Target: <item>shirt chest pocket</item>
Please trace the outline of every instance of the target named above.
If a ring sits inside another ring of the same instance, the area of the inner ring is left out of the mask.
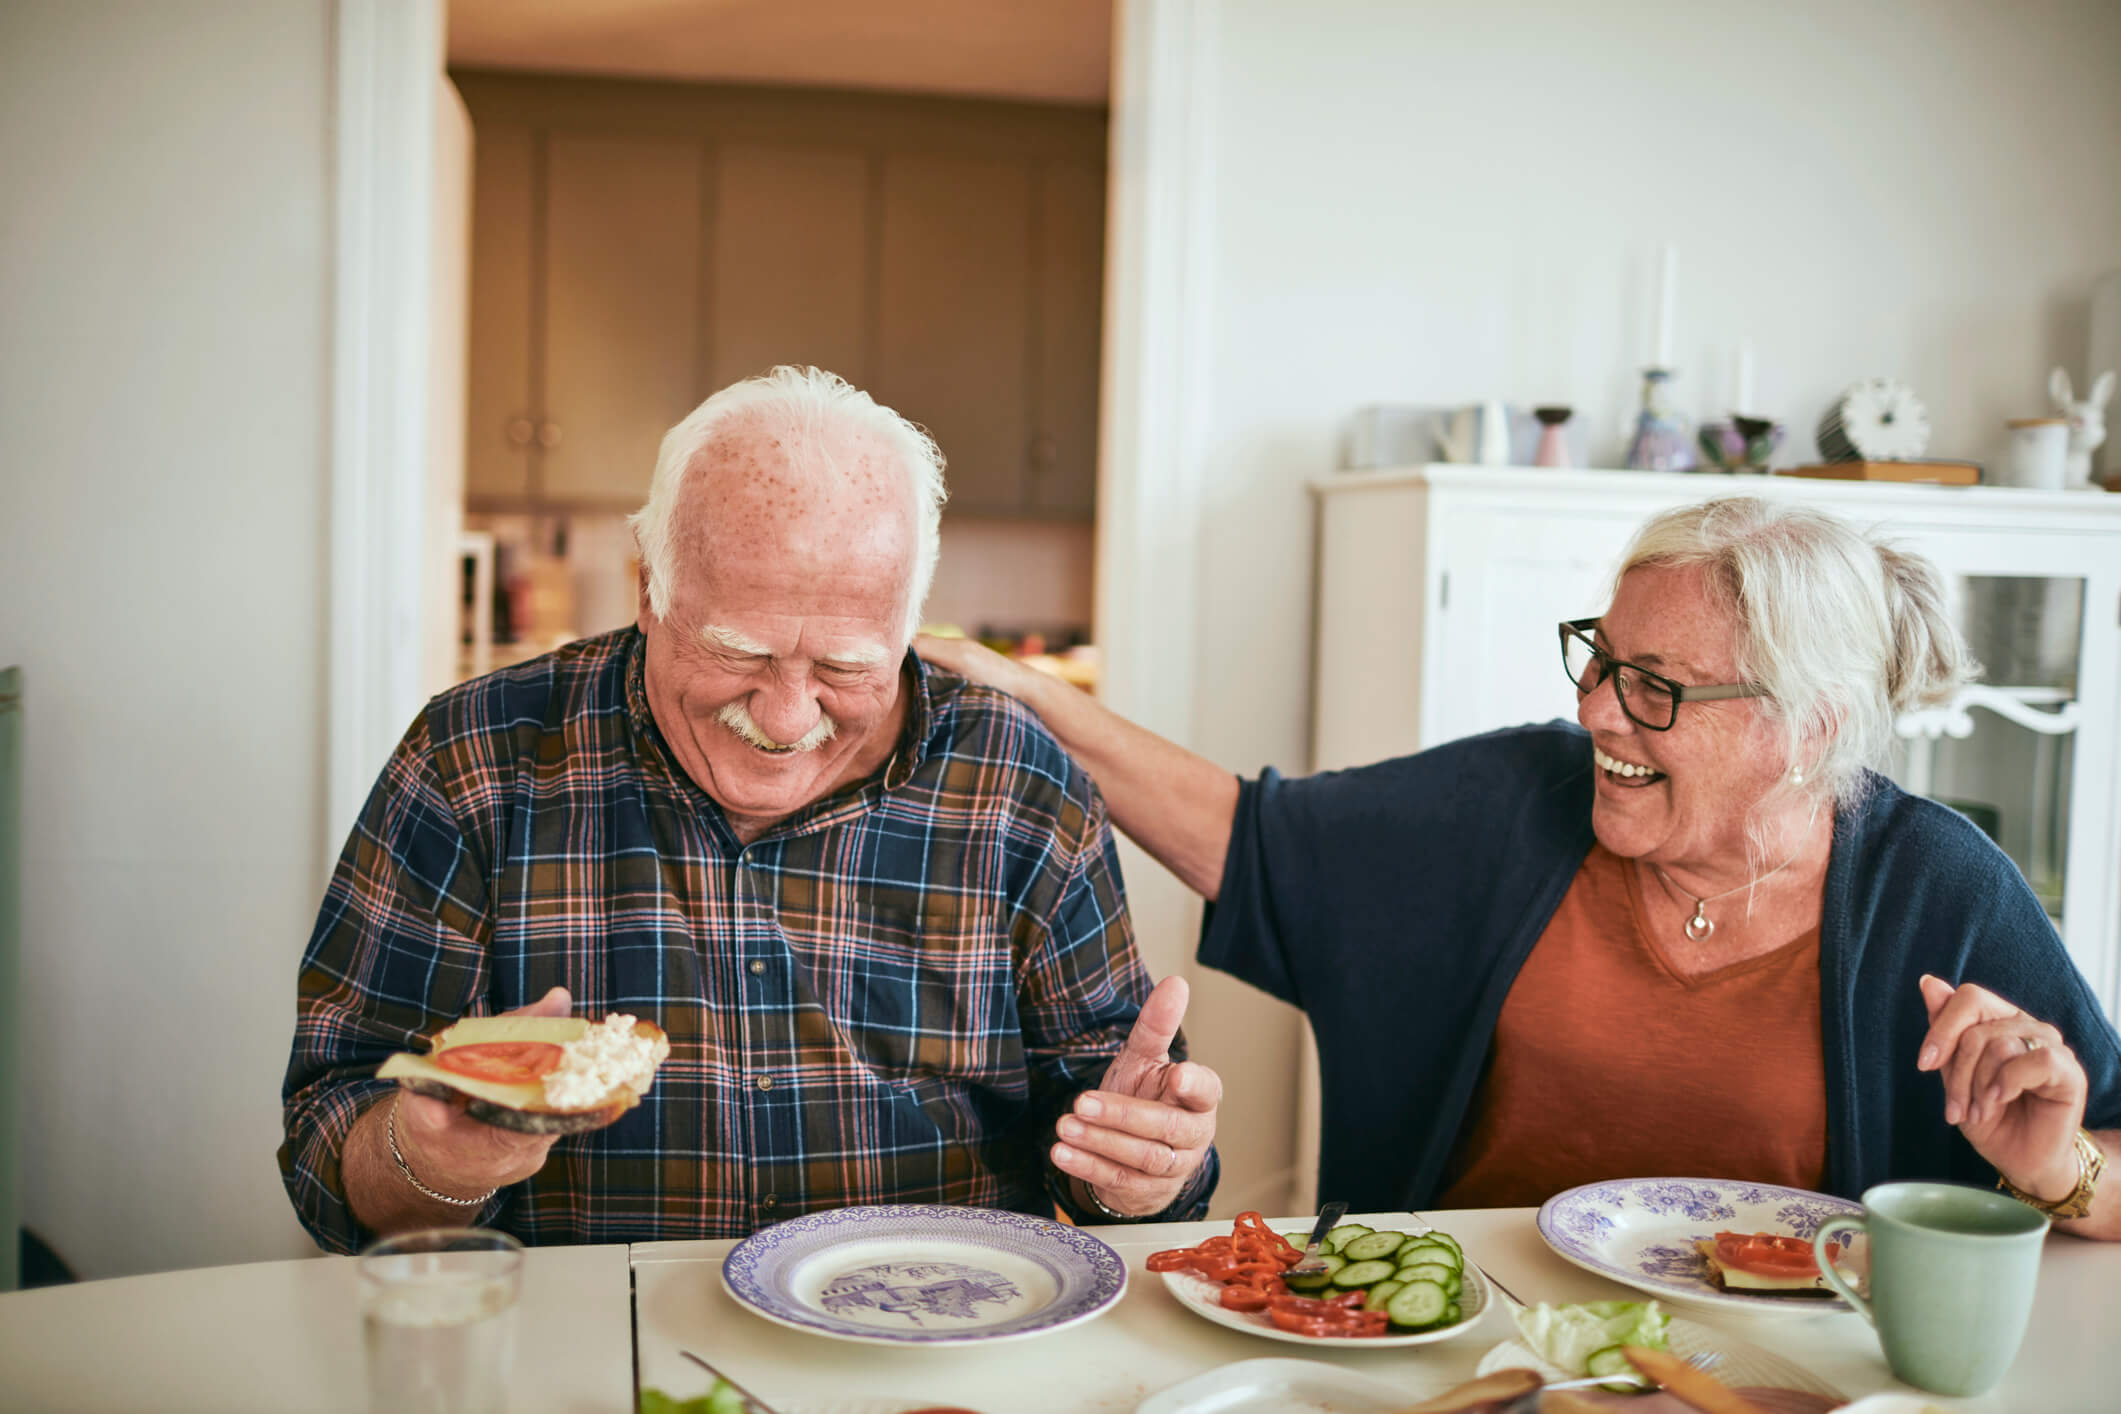
[[[936,1082],[1005,1087],[1021,1082],[1024,1062],[1008,933],[999,916],[952,896],[864,899],[834,951],[841,954],[836,982],[827,982],[821,1000],[855,1054],[874,1075],[890,1084],[919,1088]]]

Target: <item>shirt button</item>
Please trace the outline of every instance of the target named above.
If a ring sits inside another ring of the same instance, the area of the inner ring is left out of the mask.
[[[755,1083],[756,1088],[762,1091],[769,1090],[773,1087],[773,1081],[771,1076],[761,1075],[756,1078]]]
[[[778,1208],[779,1200],[777,1194],[768,1193],[761,1200],[761,1207],[766,1210],[772,1210]]]
[[[762,960],[754,959],[748,965],[748,970],[754,975],[763,975],[767,970],[767,964]]]

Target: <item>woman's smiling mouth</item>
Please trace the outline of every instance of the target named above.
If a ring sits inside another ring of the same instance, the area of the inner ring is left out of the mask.
[[[1648,766],[1625,762],[1606,754],[1593,744],[1594,760],[1606,777],[1617,784],[1628,786],[1645,786],[1666,778],[1664,774]]]

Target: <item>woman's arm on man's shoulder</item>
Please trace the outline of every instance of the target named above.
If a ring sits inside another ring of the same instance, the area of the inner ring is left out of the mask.
[[[926,662],[1010,694],[1031,708],[1096,783],[1118,828],[1203,897],[1214,902],[1219,890],[1239,796],[1239,778],[1210,761],[1112,712],[1090,695],[1057,678],[1000,655],[969,639],[920,636],[914,648]]]

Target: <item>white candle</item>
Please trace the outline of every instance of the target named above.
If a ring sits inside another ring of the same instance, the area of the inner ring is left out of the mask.
[[[1676,292],[1676,247],[1670,244],[1663,246],[1653,366],[1669,370],[1672,366],[1674,311]]]
[[[1749,338],[1740,341],[1738,353],[1734,412],[1750,415],[1756,412],[1754,404],[1754,346]]]

